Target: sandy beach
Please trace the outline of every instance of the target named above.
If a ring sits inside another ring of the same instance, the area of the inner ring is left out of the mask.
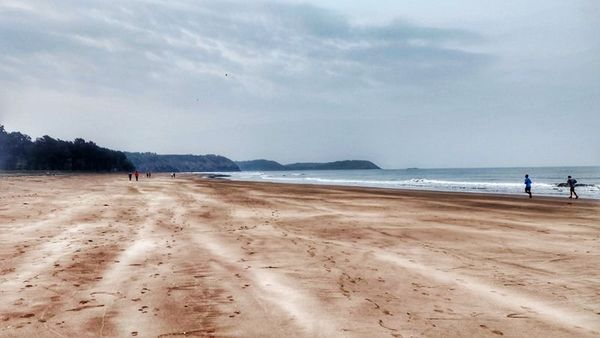
[[[0,177],[0,337],[192,337],[196,336],[303,337],[600,337],[600,201],[466,194],[224,181],[182,175],[175,179],[159,174],[130,183],[124,175],[92,175]]]

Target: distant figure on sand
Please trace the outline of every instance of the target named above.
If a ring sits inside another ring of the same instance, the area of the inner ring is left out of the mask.
[[[175,172],[172,172],[171,177],[173,178],[177,177],[176,176]]]
[[[576,180],[570,176],[568,176],[567,183],[570,189],[570,197],[568,198],[572,199],[573,195],[575,195],[575,198],[578,199],[578,196],[576,192],[575,193],[575,188],[577,181],[578,180]]]
[[[139,172],[137,170],[134,172],[135,178],[135,180],[138,181],[139,176]]]
[[[133,180],[132,179],[132,172],[130,172],[128,173],[129,181]]]
[[[529,194],[529,198],[532,198],[531,188],[532,184],[532,180],[530,179],[528,173],[527,175],[526,173],[524,182],[525,186],[525,193]]]

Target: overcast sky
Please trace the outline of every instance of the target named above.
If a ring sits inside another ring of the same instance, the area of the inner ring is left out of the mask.
[[[283,162],[369,159],[386,168],[571,165],[599,165],[600,157],[600,1],[552,0],[536,1],[427,1],[423,0],[339,1],[122,1],[34,1],[0,0],[0,124],[36,137],[46,134],[63,139],[82,137],[114,149],[166,153],[216,153],[238,160],[266,158]]]

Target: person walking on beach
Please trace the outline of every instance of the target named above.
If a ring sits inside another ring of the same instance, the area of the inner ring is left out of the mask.
[[[132,179],[132,172],[130,172],[128,173],[129,181],[133,180]]]
[[[134,172],[135,178],[135,180],[138,181],[139,176],[139,172],[137,170]]]
[[[575,188],[577,181],[569,175],[567,181],[567,183],[570,189],[570,194],[569,198],[572,199],[573,197],[574,194],[575,196],[575,198],[578,199],[578,196],[576,192],[575,193]]]
[[[531,188],[532,184],[532,180],[530,179],[528,173],[527,175],[526,173],[524,182],[525,186],[525,193],[529,194],[529,198],[532,198]]]

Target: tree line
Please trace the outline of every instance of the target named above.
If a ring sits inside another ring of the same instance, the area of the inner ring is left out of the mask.
[[[46,170],[69,171],[130,171],[135,169],[134,165],[127,158],[123,152],[100,147],[93,142],[78,138],[73,141],[67,141],[56,139],[46,135],[33,141],[30,136],[17,132],[7,132],[4,127],[0,124],[0,170]]]

